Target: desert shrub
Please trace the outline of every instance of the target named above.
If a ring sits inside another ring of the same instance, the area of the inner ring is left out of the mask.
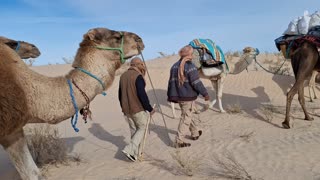
[[[242,113],[242,109],[240,104],[238,101],[237,103],[229,105],[228,104],[226,110],[229,114],[233,114]]]
[[[259,108],[259,110],[264,116],[264,117],[267,122],[272,122],[274,114],[277,110],[276,107],[271,104],[266,104],[268,105],[263,105],[263,106]]]
[[[36,164],[40,167],[50,164],[61,164],[59,163],[65,164],[69,161],[77,162],[81,162],[81,158],[80,154],[68,155],[66,146],[65,142],[61,139],[61,135],[59,133],[58,129],[53,128],[49,125],[40,125],[32,128],[26,129],[27,143],[31,154]]]
[[[183,154],[178,150],[177,150],[173,153],[171,153],[172,158],[174,159],[178,166],[178,167],[182,173],[183,172],[185,175],[189,176],[193,176],[195,172],[199,170],[200,162],[199,158],[193,158],[188,155],[183,153]]]
[[[228,151],[225,151],[222,155],[214,154],[212,157],[212,164],[218,168],[212,170],[211,175],[215,177],[222,178],[232,179],[245,180],[254,180],[254,179],[242,165],[237,161],[233,155],[233,154]]]

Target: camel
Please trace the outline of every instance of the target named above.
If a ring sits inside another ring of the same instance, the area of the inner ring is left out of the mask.
[[[0,36],[0,43],[3,43],[7,45],[12,49],[15,50],[18,55],[23,59],[33,58],[37,58],[40,54],[40,52],[38,48],[34,45],[30,43],[22,41],[18,41],[6,38],[7,37]]]
[[[43,123],[56,124],[69,118],[75,115],[77,107],[81,109],[94,99],[97,94],[101,93],[110,87],[114,79],[116,71],[125,60],[139,54],[145,48],[141,38],[137,35],[131,32],[115,31],[104,28],[95,28],[88,31],[83,37],[76,54],[75,59],[72,65],[73,69],[64,76],[58,77],[47,77],[31,70],[26,64],[22,62],[17,54],[7,46],[0,44],[0,115],[0,143],[8,153],[10,158],[17,170],[23,180],[37,180],[42,178],[39,170],[32,158],[27,146],[23,131],[23,127],[28,123]],[[79,89],[70,83],[71,79],[79,88]],[[72,93],[75,101],[72,100]],[[87,98],[82,94],[86,94]],[[73,86],[73,91],[70,90]]]
[[[292,67],[294,72],[295,78],[296,80],[293,86],[289,91],[287,94],[286,109],[286,114],[285,119],[282,123],[282,124],[285,129],[289,129],[291,127],[290,124],[290,111],[292,100],[295,94],[298,93],[298,99],[301,106],[304,112],[305,118],[305,120],[309,120],[310,121],[314,119],[308,114],[308,113],[305,106],[304,91],[304,82],[307,78],[311,76],[314,71],[319,71],[320,69],[319,53],[317,48],[316,45],[310,42],[306,41],[304,41],[298,48],[294,50],[293,49],[291,55],[290,53]]]
[[[226,76],[226,72],[220,68],[209,68],[211,69],[215,69],[216,71],[215,75],[210,76],[206,76],[201,67],[198,71],[199,72],[200,78],[210,80],[214,90],[216,91],[215,96],[211,102],[207,105],[206,109],[212,108],[215,104],[216,103],[216,99],[218,99],[218,103],[220,112],[223,113],[225,112],[222,105],[222,94],[224,81]],[[248,67],[259,53],[258,49],[250,47],[247,47],[243,49],[243,55],[241,56],[239,61],[234,64],[235,63],[229,62],[228,63],[228,59],[224,59],[226,60],[228,65],[229,73],[235,75],[240,73]],[[198,51],[194,50],[193,53],[193,58],[194,56],[193,62],[198,61],[200,57]],[[171,106],[173,117],[176,118],[174,103],[171,102]],[[194,112],[199,113],[199,112],[196,108]]]

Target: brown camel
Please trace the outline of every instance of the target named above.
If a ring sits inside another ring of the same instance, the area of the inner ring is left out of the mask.
[[[45,123],[56,124],[69,118],[76,113],[70,93],[69,80],[73,80],[83,92],[87,95],[89,102],[93,100],[97,94],[101,93],[110,87],[114,79],[116,70],[121,66],[121,62],[133,56],[137,55],[145,48],[141,38],[134,33],[113,31],[105,28],[96,28],[88,31],[84,36],[76,55],[73,65],[74,69],[70,71],[67,75],[59,77],[47,77],[33,71],[24,63],[20,59],[16,52],[5,45],[0,44],[0,127],[0,143],[4,148],[8,152],[9,156],[23,180],[37,180],[41,178],[40,172],[33,160],[27,146],[22,128],[27,123]],[[75,101],[79,109],[83,108],[87,105],[87,101],[79,90],[72,84]],[[83,72],[82,69],[97,77],[96,79]]]
[[[16,51],[16,52],[22,59],[33,58],[37,58],[40,54],[40,52],[38,48],[34,45],[27,42],[22,41],[18,41],[10,39],[9,39],[5,37],[0,36],[0,43],[3,43],[7,45],[12,49]]]
[[[291,62],[296,81],[293,86],[287,94],[286,112],[286,116],[284,121],[282,124],[284,128],[288,129],[291,127],[290,124],[290,109],[292,101],[293,98],[296,93],[298,93],[298,99],[301,106],[304,112],[305,116],[305,120],[309,120],[310,121],[314,119],[308,114],[308,113],[305,106],[304,91],[304,82],[307,78],[311,76],[313,71],[319,71],[320,69],[319,53],[316,46],[312,43],[305,41],[299,46],[296,50],[292,51],[291,58]]]
[[[216,99],[218,99],[218,103],[220,111],[221,113],[225,112],[222,105],[222,96],[223,86],[227,71],[226,73],[224,69],[225,68],[219,67],[215,68],[209,68],[205,69],[208,71],[212,71],[213,72],[211,76],[209,76],[205,75],[204,70],[200,68],[198,71],[199,71],[200,78],[210,80],[212,84],[214,90],[216,91],[214,99],[207,106],[207,108],[212,108],[216,102]],[[244,70],[252,63],[254,59],[259,53],[257,49],[251,47],[247,47],[243,49],[243,54],[240,58],[240,60],[235,63],[230,62],[229,63],[227,58],[226,60],[229,68],[229,72],[228,73],[235,75],[240,73]],[[200,56],[198,52],[199,51],[194,50],[193,53],[193,61],[195,64],[200,61]],[[174,107],[174,103],[171,103],[171,106],[173,117],[176,118],[175,108]],[[197,109],[196,112],[198,111]]]

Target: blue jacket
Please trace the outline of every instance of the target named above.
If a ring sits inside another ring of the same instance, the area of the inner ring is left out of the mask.
[[[170,78],[168,84],[168,88],[167,93],[168,99],[166,99],[170,102],[189,101],[194,101],[200,93],[203,96],[207,96],[208,94],[206,89],[200,79],[198,71],[194,64],[188,60],[185,64],[184,70],[185,80],[183,84],[179,86],[178,74],[179,68],[181,62],[180,60],[174,64],[171,68],[170,73]]]

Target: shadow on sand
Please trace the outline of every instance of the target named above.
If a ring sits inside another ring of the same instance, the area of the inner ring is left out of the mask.
[[[236,104],[240,104],[243,111],[251,116],[256,118],[262,121],[270,124],[276,127],[281,127],[281,126],[265,120],[265,118],[261,116],[258,112],[258,111],[262,104],[266,103],[270,103],[271,100],[268,95],[265,91],[265,89],[262,85],[257,87],[250,89],[255,93],[257,97],[250,97],[238,95],[223,93],[223,104],[225,108],[228,105]],[[215,93],[211,90],[210,94]],[[217,105],[218,104],[214,105],[217,106]]]
[[[117,159],[122,160],[127,160],[121,151],[126,145],[125,138],[124,136],[115,136],[110,133],[103,128],[100,124],[94,123],[93,123],[91,127],[88,129],[90,133],[99,139],[105,141],[109,142],[116,146],[118,148],[116,153],[114,157]]]

